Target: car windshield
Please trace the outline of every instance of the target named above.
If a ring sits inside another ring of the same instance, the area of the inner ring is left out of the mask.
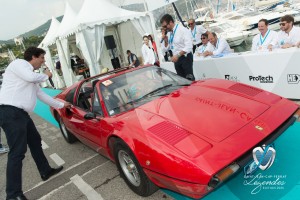
[[[105,105],[108,112],[110,116],[138,107],[155,99],[169,94],[174,91],[184,86],[190,85],[191,81],[183,78],[169,71],[156,67],[147,67],[132,71],[104,81],[100,84],[100,88]]]

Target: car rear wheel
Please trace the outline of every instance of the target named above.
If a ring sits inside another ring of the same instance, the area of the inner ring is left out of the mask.
[[[137,194],[141,196],[145,197],[149,196],[158,190],[158,187],[152,182],[150,180],[146,175],[137,160],[132,152],[129,148],[123,141],[120,140],[116,140],[114,146],[114,155],[118,169],[122,178],[123,178],[128,186]]]
[[[58,120],[60,128],[61,131],[64,138],[67,142],[71,144],[74,143],[77,139],[72,133],[68,131],[61,117],[59,115]]]

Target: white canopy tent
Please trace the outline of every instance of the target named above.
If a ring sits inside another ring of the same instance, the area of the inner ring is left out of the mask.
[[[39,47],[44,49],[46,52],[45,58],[47,65],[52,72],[53,76],[52,79],[56,88],[63,88],[65,85],[63,81],[58,74],[55,69],[50,51],[48,45],[55,39],[56,33],[60,25],[60,23],[56,18],[52,17],[51,24],[46,36],[45,36],[43,40],[40,44]]]
[[[122,9],[111,3],[106,0],[85,0],[83,5],[75,20],[72,23],[72,27],[66,27],[62,32],[63,36],[59,36],[61,41],[68,37],[72,36],[74,33],[76,36],[76,43],[90,69],[90,74],[95,75],[99,73],[103,65],[108,66],[110,59],[106,50],[104,52],[104,36],[111,33],[116,39],[116,45],[121,53],[125,54],[122,48],[127,47],[127,49],[139,50],[139,53],[142,45],[142,36],[145,33],[154,33],[155,29],[153,17],[151,13],[139,12],[135,12]],[[68,48],[65,43],[61,43],[63,48]],[[155,36],[156,42],[157,44],[157,39]],[[100,67],[100,60],[102,65]]]
[[[69,86],[76,82],[76,78],[71,68],[70,53],[68,46],[69,48],[69,43],[67,39],[65,38],[60,38],[58,37],[62,36],[75,19],[77,15],[76,13],[66,1],[65,11],[64,16],[59,28],[56,33],[55,39],[57,40],[53,41],[56,43],[58,53],[60,62],[61,64],[63,75],[66,85]]]

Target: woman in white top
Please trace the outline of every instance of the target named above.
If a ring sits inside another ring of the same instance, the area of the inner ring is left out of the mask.
[[[155,54],[153,49],[150,45],[149,40],[147,36],[144,36],[143,39],[144,43],[141,50],[142,50],[142,53],[144,61],[144,65],[150,64],[154,65],[156,63],[156,59]]]

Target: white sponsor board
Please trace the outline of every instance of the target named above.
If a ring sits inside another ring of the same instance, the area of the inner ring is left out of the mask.
[[[251,53],[250,52],[239,54],[238,53],[216,58],[207,57],[209,58],[197,57],[194,58],[193,69],[196,80],[202,80],[208,78],[218,78],[230,80],[243,83],[254,86],[287,98],[296,99],[300,99],[300,95],[299,91],[300,87],[300,69],[299,65],[300,55],[300,49],[296,48],[292,48],[288,49],[278,49],[271,52],[259,52]],[[170,62],[162,62],[161,67],[169,70],[175,72],[174,64]]]

